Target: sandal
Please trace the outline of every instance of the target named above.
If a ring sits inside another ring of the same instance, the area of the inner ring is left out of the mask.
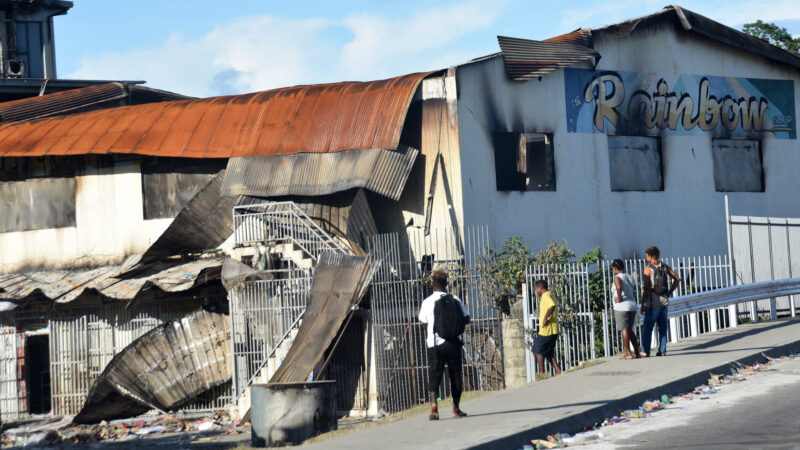
[[[456,412],[453,412],[453,417],[457,418],[466,417],[467,415],[468,414],[464,412],[460,410]]]
[[[436,414],[429,414],[429,420],[432,421],[439,420],[439,416],[437,412]]]

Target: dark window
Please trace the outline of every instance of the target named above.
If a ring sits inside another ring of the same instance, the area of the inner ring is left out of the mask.
[[[715,187],[717,192],[764,192],[764,181],[761,144],[759,140],[735,139],[712,139],[712,151]]]
[[[621,136],[608,136],[608,146],[610,177],[610,186],[612,191],[660,191],[664,190],[663,176],[662,155],[660,138],[656,137]]]
[[[44,229],[70,227],[76,225],[76,213],[75,209],[76,191],[76,181],[74,177],[68,178],[51,178],[31,179],[23,181],[0,182],[0,233]]]
[[[551,133],[496,133],[494,137],[495,166],[497,185],[497,189],[501,191],[556,191],[556,184],[553,141]]]
[[[196,160],[185,158],[154,158],[143,161],[141,167],[144,210],[144,219],[170,218],[175,217],[178,213],[194,196],[205,185],[221,170],[225,168],[226,161],[220,159]]]
[[[45,156],[33,158],[13,157],[0,158],[0,233],[76,226],[75,202],[76,198],[76,181],[74,177],[79,160],[75,157],[53,156]]]

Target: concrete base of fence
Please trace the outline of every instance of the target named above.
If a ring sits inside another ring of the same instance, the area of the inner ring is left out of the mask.
[[[510,315],[503,315],[502,325],[503,355],[505,386],[510,388],[527,385],[527,375],[526,358],[527,346],[525,338],[523,315],[523,303],[520,298],[510,307]]]

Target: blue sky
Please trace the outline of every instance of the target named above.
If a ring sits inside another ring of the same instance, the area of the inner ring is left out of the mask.
[[[442,68],[497,51],[497,34],[540,40],[582,27],[596,27],[656,12],[664,6],[663,0],[556,1],[488,0],[419,1],[412,0],[300,1],[241,0],[226,2],[203,0],[74,0],[75,6],[66,16],[55,17],[58,77],[66,78],[146,80],[149,86],[197,96],[208,96],[248,92],[298,84],[379,79],[412,72]],[[755,19],[769,20],[787,28],[794,36],[800,35],[800,0],[685,1],[680,5],[736,28]]]

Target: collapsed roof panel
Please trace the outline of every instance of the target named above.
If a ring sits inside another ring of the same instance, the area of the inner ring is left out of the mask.
[[[120,272],[127,266],[131,265],[130,260],[122,265],[115,265],[92,269],[72,271],[58,270],[0,275],[0,300],[18,302],[30,297],[40,295],[59,303],[67,303],[73,301],[88,289],[92,289],[107,297],[122,300],[132,300],[148,287],[156,287],[165,292],[182,292],[213,279],[218,279],[222,262],[220,258],[197,259],[189,262],[172,262],[168,261],[144,266],[140,270],[118,278]],[[138,259],[138,255],[128,259],[133,260]]]
[[[516,81],[523,81],[542,76],[564,67],[570,66],[583,61],[594,61],[600,58],[600,53],[588,46],[575,43],[574,42],[590,43],[582,33],[578,33],[575,38],[558,41],[539,41],[508,37],[498,36],[499,43],[508,77]]]
[[[418,150],[402,146],[398,151],[379,149],[356,150],[331,153],[305,153],[275,157],[246,157],[230,159],[222,187],[222,195],[234,196],[243,195],[269,197],[293,195],[304,196],[316,196],[329,194],[353,188],[364,188],[398,201],[418,155]]]
[[[320,153],[372,148],[397,149],[409,105],[418,86],[427,73],[417,73],[389,79],[369,82],[352,82],[283,88],[252,94],[175,101],[120,107],[112,109],[0,125],[0,156],[20,156],[29,157],[46,155],[129,153],[157,156],[215,158],[285,155],[307,152]]]
[[[130,344],[113,358],[93,384],[82,409],[74,418],[74,423],[94,423],[102,420],[139,415],[151,409],[166,411],[178,409],[199,395],[230,380],[232,372],[229,351],[231,347],[229,317],[200,309],[183,318],[168,322],[148,332]]]
[[[331,344],[351,309],[360,300],[372,278],[374,267],[370,258],[330,253],[323,253],[315,269],[309,300],[303,318],[303,322],[287,355],[271,379],[269,383],[305,382]]]

